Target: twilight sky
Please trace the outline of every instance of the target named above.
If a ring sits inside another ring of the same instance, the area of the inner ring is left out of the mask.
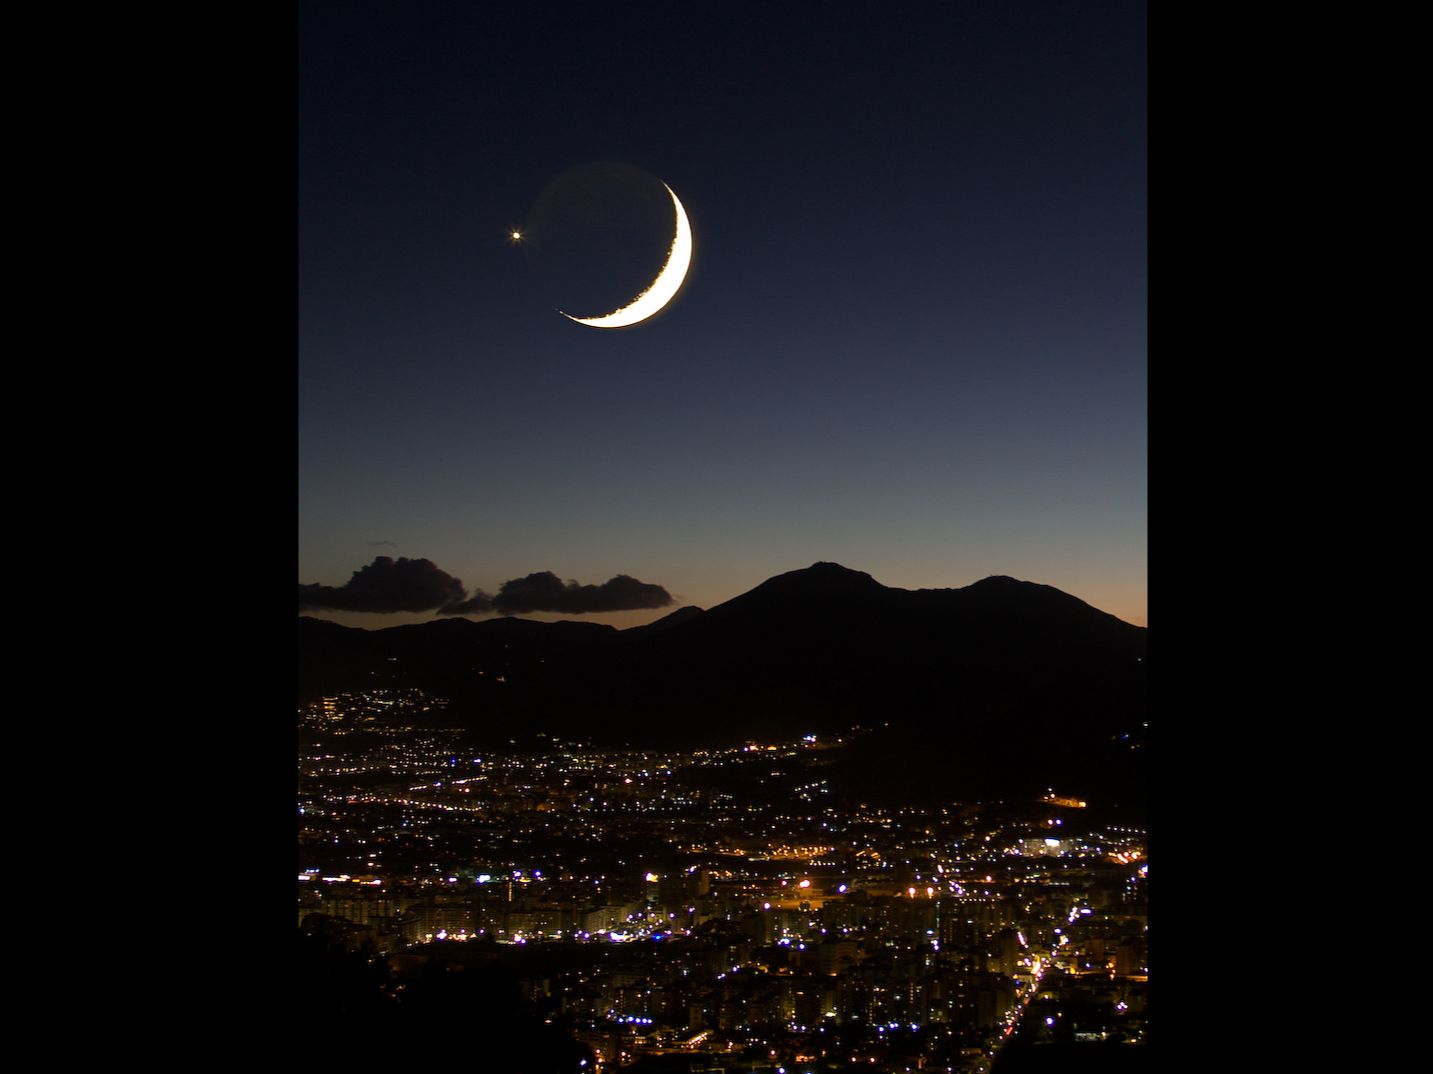
[[[832,560],[904,589],[962,587],[994,573],[1052,585],[1137,625],[1146,621],[1146,22],[1143,2],[770,3],[301,4],[299,32],[299,583],[338,588],[380,556],[425,560],[486,595],[541,571],[596,587],[621,574],[671,593],[671,607],[606,613],[529,615],[637,625],[687,603],[710,608],[782,572]],[[658,318],[619,332],[579,326],[554,311],[554,246],[512,245],[508,231],[528,227],[540,195],[565,170],[596,161],[623,161],[671,185],[689,213],[696,255],[684,289]],[[306,611],[370,629],[430,618],[434,612]]]

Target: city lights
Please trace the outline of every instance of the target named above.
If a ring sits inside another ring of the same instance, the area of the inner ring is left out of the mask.
[[[325,927],[355,951],[420,967],[442,945],[450,957],[511,958],[519,993],[545,1024],[590,1048],[605,1068],[678,1051],[727,1058],[768,1042],[792,1072],[833,1060],[834,1033],[853,1045],[839,1060],[882,1069],[989,1070],[990,1056],[1047,1023],[1048,1001],[1097,994],[1109,1013],[1080,1039],[1142,1041],[1147,979],[1147,847],[1140,829],[1091,827],[1087,812],[1066,813],[1058,841],[1045,836],[1049,806],[902,806],[841,804],[822,795],[826,772],[805,769],[829,754],[804,738],[697,751],[576,748],[569,742],[530,752],[484,753],[480,766],[451,733],[403,721],[422,699],[340,697],[324,711],[299,716],[311,735],[300,755],[299,919],[301,928]],[[382,710],[363,736],[342,736],[354,711]],[[391,989],[407,988],[416,969],[391,970]],[[465,777],[450,779],[454,758]]]

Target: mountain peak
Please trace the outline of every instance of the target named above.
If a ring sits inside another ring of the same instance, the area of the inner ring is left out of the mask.
[[[821,561],[809,567],[773,576],[745,593],[710,610],[704,618],[722,620],[733,614],[747,614],[758,609],[781,609],[774,614],[784,617],[803,614],[799,609],[824,608],[854,608],[884,599],[891,591],[864,572],[852,570],[839,564]],[[754,613],[765,617],[769,610]]]
[[[867,573],[853,570],[835,562],[827,561],[818,561],[804,570],[811,572],[846,575],[857,575],[863,577],[870,577]]]
[[[972,587],[979,586],[1022,584],[1019,580],[1007,575],[991,575],[972,584]]]
[[[780,594],[784,599],[801,598],[844,597],[885,593],[888,589],[866,573],[850,569],[836,563],[820,561],[807,568],[795,570],[771,577],[752,590],[750,594]]]
[[[768,583],[786,580],[792,582],[809,582],[827,585],[858,585],[865,588],[884,588],[868,573],[847,568],[834,562],[818,561],[809,567],[785,573],[769,579]]]

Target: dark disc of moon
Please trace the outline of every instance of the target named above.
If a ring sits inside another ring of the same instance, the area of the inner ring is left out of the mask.
[[[659,178],[633,165],[617,162],[598,162],[572,168],[555,178],[541,194],[524,228],[523,244],[537,267],[546,299],[554,308],[576,316],[597,316],[624,306],[650,285],[662,269],[672,242],[672,198]]]

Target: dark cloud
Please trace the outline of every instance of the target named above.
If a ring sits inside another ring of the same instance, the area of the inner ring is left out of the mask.
[[[396,542],[389,540],[380,540],[376,541],[367,541],[366,544],[372,547],[380,547],[385,546],[394,548],[398,548]]]
[[[438,609],[437,614],[447,615],[486,614],[495,611],[492,597],[480,590],[476,590],[472,596],[466,600],[449,604]]]
[[[495,610],[507,614],[517,614],[540,611],[576,614],[659,608],[673,604],[672,596],[660,585],[645,583],[626,575],[618,575],[601,585],[580,585],[574,581],[564,583],[552,572],[539,572],[503,583],[492,603]]]
[[[326,609],[385,613],[426,611],[463,601],[467,594],[460,580],[449,575],[427,559],[413,559],[378,556],[373,563],[356,571],[343,587],[299,584],[299,609]]]
[[[299,608],[388,613],[434,611],[440,615],[520,614],[534,612],[578,614],[661,608],[675,603],[663,586],[643,582],[626,575],[618,575],[601,585],[581,585],[574,581],[564,582],[551,572],[539,572],[503,583],[496,598],[478,589],[469,596],[461,581],[426,560],[377,556],[373,563],[355,572],[345,586],[299,585]]]

